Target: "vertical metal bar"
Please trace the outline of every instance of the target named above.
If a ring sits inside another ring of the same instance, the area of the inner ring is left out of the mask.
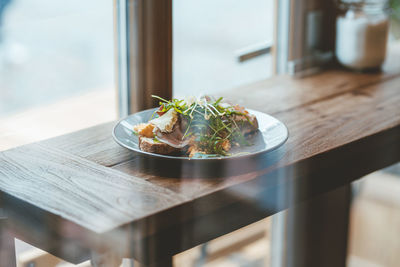
[[[117,93],[118,110],[118,114],[121,118],[129,114],[130,98],[130,94],[128,84],[128,72],[129,74],[128,65],[127,35],[127,28],[126,30],[127,22],[126,12],[128,0],[114,0],[113,4],[114,12],[114,30],[115,62],[115,74]]]
[[[275,39],[274,55],[275,65],[274,63],[275,70],[275,74],[283,74],[287,73],[288,69],[290,30],[290,15],[292,11],[291,9],[294,0],[275,0],[275,23],[276,21],[274,37]],[[285,244],[286,236],[286,226],[287,212],[284,211],[272,216],[271,231],[271,238],[270,240],[271,244],[270,251],[271,256],[270,267],[281,267],[286,266],[286,242]],[[291,197],[291,192],[290,189],[278,193],[281,203],[285,203],[286,199]],[[282,176],[291,175],[290,173],[281,173]]]
[[[270,238],[271,246],[271,253],[270,251],[271,256],[270,267],[282,267],[286,266],[286,246],[285,242],[287,212],[286,210],[276,214],[272,216],[271,231],[271,240]]]
[[[277,12],[276,17],[277,15],[276,23],[277,21],[276,30],[276,44],[275,49],[276,49],[275,53],[276,57],[276,74],[283,74],[287,72],[288,61],[289,45],[290,18],[291,9],[292,3],[291,5],[292,0],[280,0],[275,2],[277,6],[276,8]]]
[[[171,98],[172,94],[172,0],[158,1],[160,0],[117,0],[119,11],[117,12],[118,20],[117,30],[119,43],[117,47],[118,51],[118,81],[120,109],[120,115],[127,115],[123,113],[131,113],[156,106],[158,102],[151,98],[152,94],[167,98]]]
[[[332,61],[333,57],[334,40],[336,9],[333,1],[304,0],[292,1],[290,21],[289,50],[289,59],[288,71],[290,75],[303,76],[312,74],[322,69],[323,66]]]

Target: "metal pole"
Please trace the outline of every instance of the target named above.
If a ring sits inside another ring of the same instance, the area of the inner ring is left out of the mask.
[[[276,74],[283,74],[287,73],[287,66],[289,54],[289,41],[290,19],[291,7],[294,0],[278,0],[275,2],[276,8],[276,12],[275,16],[277,16],[276,20],[275,20],[277,24],[275,30],[275,52],[274,50],[275,56],[275,70]]]

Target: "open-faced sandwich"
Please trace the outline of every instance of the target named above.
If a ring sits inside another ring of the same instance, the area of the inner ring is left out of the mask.
[[[156,96],[152,96],[160,100],[160,107],[156,109],[153,115],[147,123],[142,123],[134,126],[133,130],[139,136],[139,146],[141,150],[153,153],[169,155],[185,155],[191,157],[201,157],[205,155],[227,156],[231,155],[231,150],[235,147],[247,146],[251,145],[251,135],[258,130],[258,125],[257,118],[249,113],[245,108],[238,105],[233,105],[223,101],[222,97],[217,99],[207,96],[197,98],[193,97],[189,97],[181,100],[175,99],[169,101]]]

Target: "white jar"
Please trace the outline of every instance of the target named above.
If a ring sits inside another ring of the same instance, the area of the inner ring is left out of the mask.
[[[336,24],[336,57],[341,64],[349,68],[362,71],[362,70],[375,69],[381,66],[385,59],[389,24],[388,5],[387,1],[381,0],[364,0],[366,1],[343,0],[340,6],[342,13],[337,17]]]

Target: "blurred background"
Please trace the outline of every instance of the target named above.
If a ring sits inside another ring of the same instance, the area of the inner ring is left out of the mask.
[[[5,149],[13,146],[35,141],[115,119],[117,115],[115,80],[113,2],[109,0],[64,1],[56,0],[1,0],[0,11],[0,130],[2,142],[0,148]],[[252,45],[272,44],[273,38],[274,11],[273,0],[238,1],[233,6],[230,0],[208,1],[192,1],[176,0],[173,5],[174,21],[174,74],[174,94],[180,96],[189,94],[196,95],[206,92],[216,92],[254,81],[264,79],[271,75],[271,56],[266,54],[242,63],[237,60],[238,51]]]
[[[0,150],[6,149],[59,135],[113,120],[118,118],[114,37],[113,0],[62,1],[58,0],[0,0]],[[213,94],[270,77],[275,74],[270,49],[274,44],[276,21],[276,0],[173,0],[173,92],[174,96],[195,95],[207,92]],[[392,237],[400,236],[400,170],[397,165],[371,175],[355,186],[355,196],[352,206],[348,265],[352,267],[398,267],[400,260],[400,239]],[[269,266],[271,219],[267,218],[257,223],[176,256],[174,260],[176,266],[244,266],[248,267]],[[21,266],[27,266],[32,259],[43,257],[46,263],[36,266],[71,266],[21,241],[17,241],[17,256]],[[399,30],[399,18],[393,15],[389,40],[398,46]],[[252,49],[262,50],[258,56],[244,61],[239,57]],[[393,8],[399,8],[399,1],[392,1]]]

